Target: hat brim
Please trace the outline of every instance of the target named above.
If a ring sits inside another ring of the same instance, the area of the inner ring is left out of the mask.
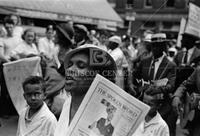
[[[196,40],[200,40],[200,37],[193,35],[189,33],[183,33],[182,36],[188,36],[195,39]]]

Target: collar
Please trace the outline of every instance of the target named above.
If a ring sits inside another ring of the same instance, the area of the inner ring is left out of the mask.
[[[43,101],[43,104],[41,108],[34,114],[33,115],[30,119],[28,116],[29,110],[30,110],[30,106],[28,106],[28,107],[25,114],[25,121],[30,122],[31,122],[36,115],[41,111],[43,110],[41,109],[44,109],[46,105]]]
[[[164,54],[160,57],[156,59],[155,60],[153,56],[152,61],[153,63],[153,61],[161,63],[163,59],[166,55],[163,53]]]
[[[145,130],[145,129],[153,125],[155,125],[159,124],[161,117],[159,113],[157,112],[156,116],[155,116],[148,122],[145,121],[145,119],[142,123],[142,128],[144,132]]]
[[[188,50],[188,54],[192,54],[195,48],[195,45],[194,47]]]

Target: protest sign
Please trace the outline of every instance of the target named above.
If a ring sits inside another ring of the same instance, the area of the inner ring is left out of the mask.
[[[189,12],[188,19],[185,30],[185,33],[188,33],[194,35],[198,37],[200,37],[200,7],[199,7],[192,3],[190,3],[189,6]]]
[[[27,105],[25,100],[23,96],[23,92],[22,83],[25,79],[26,78],[31,75],[41,75],[40,62],[40,58],[38,57],[31,57],[33,58],[29,58],[21,59],[16,61],[10,62],[3,64],[3,70],[7,88],[12,101],[18,113],[19,114],[26,106]]]
[[[120,136],[131,136],[137,128],[146,115],[150,108],[150,107],[140,101],[127,93],[119,87],[113,83],[101,76],[97,75],[89,89],[80,106],[78,110],[69,127],[65,126],[66,129],[60,131],[67,131],[65,136],[101,136],[105,135]],[[105,123],[108,118],[111,122],[106,125],[105,128]],[[61,123],[57,125],[62,125]]]
[[[185,29],[186,23],[186,19],[184,18],[182,18],[180,24],[180,28],[177,41],[177,47],[181,47],[182,34],[183,34]]]

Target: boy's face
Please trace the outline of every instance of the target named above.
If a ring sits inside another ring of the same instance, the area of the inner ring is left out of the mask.
[[[41,107],[43,103],[44,95],[44,93],[42,89],[42,85],[40,84],[27,84],[24,89],[24,97],[27,102],[27,104],[31,107],[29,108],[36,109],[37,109]]]

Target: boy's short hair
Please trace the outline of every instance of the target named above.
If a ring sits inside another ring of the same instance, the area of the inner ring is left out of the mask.
[[[29,78],[28,76],[22,84],[23,90],[25,90],[25,86],[28,84],[32,84],[30,85],[37,84],[41,84],[41,86],[44,93],[46,89],[45,84],[45,82],[43,78],[39,76],[29,76]]]

